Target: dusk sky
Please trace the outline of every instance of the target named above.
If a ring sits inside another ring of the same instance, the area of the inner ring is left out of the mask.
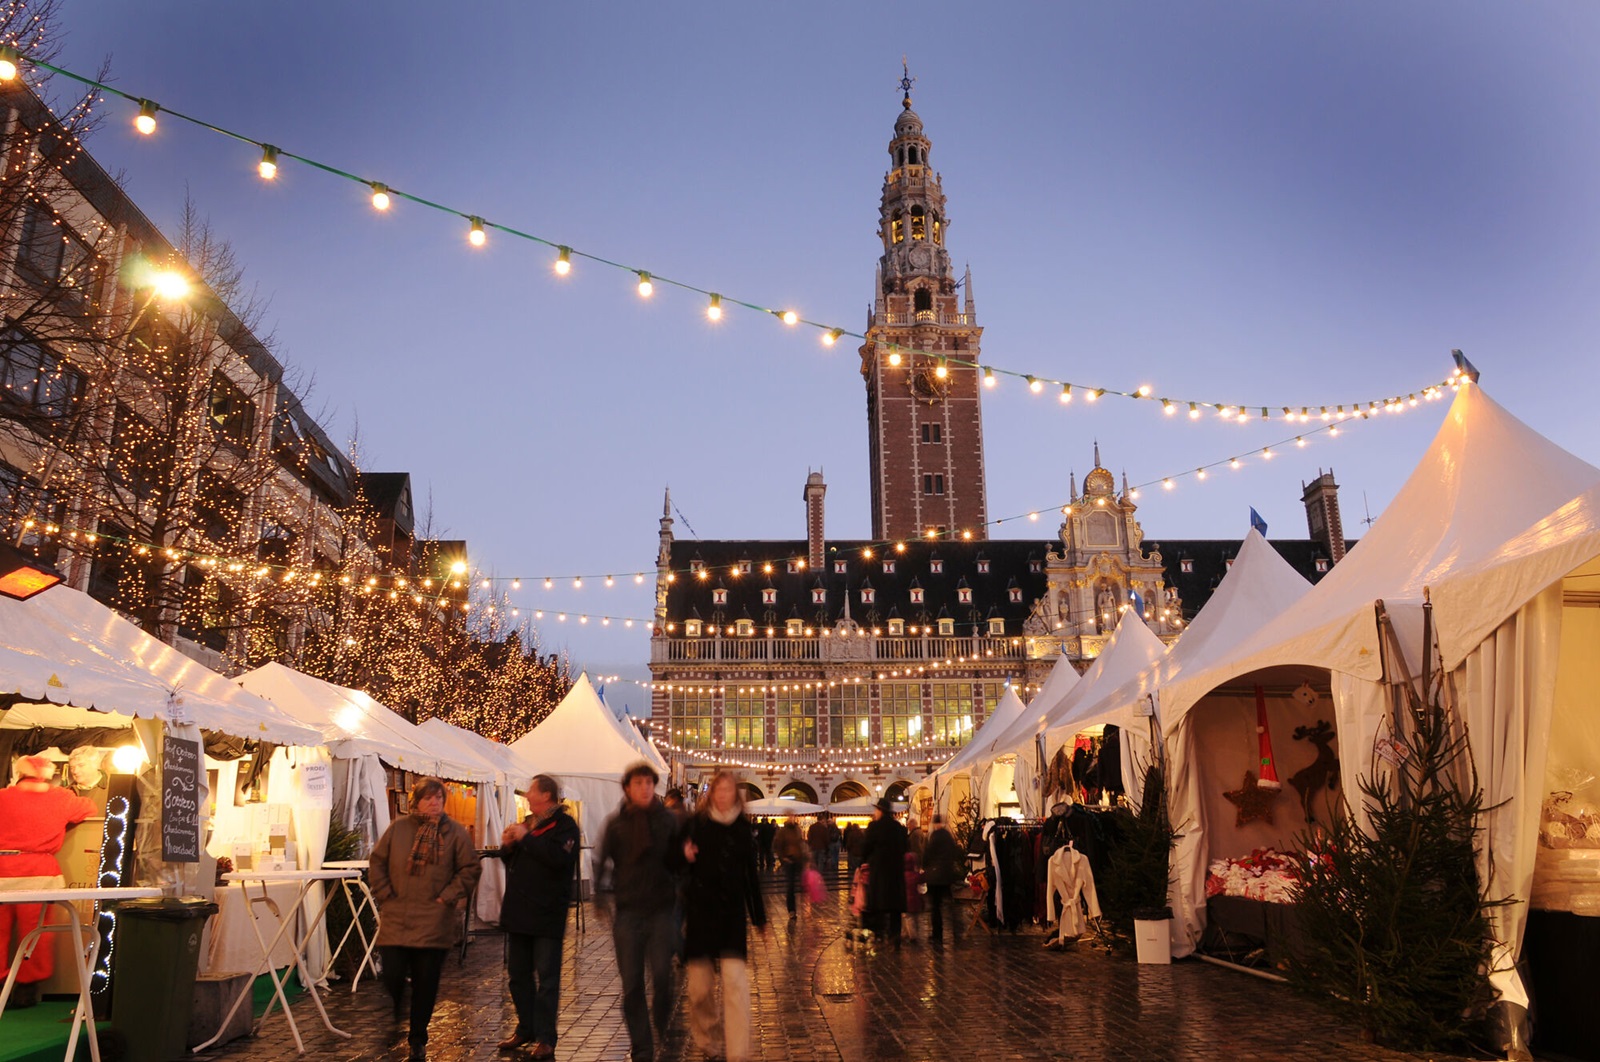
[[[1581,458],[1600,463],[1594,418],[1600,297],[1600,6],[1580,3],[1137,3],[268,4],[67,0],[63,66],[91,75],[108,55],[116,87],[253,138],[595,256],[858,333],[864,331],[878,254],[877,212],[905,54],[952,218],[947,244],[958,270],[970,264],[985,364],[1041,377],[1202,402],[1315,408],[1408,394],[1449,375],[1451,348],[1463,348],[1497,401]],[[662,285],[643,301],[631,273],[582,260],[557,279],[548,247],[495,233],[474,251],[463,220],[403,201],[379,215],[360,186],[286,160],[272,184],[255,177],[259,151],[168,117],[151,139],[132,132],[133,107],[114,99],[91,150],[157,225],[173,236],[186,191],[267,297],[278,358],[315,381],[303,398],[340,443],[358,433],[363,468],[408,471],[435,536],[468,539],[474,563],[493,576],[562,577],[555,592],[525,582],[516,604],[547,610],[540,638],[591,671],[646,678],[647,635],[575,616],[649,617],[653,595],[630,576],[653,568],[663,488],[670,485],[683,537],[794,539],[804,534],[801,490],[809,469],[825,471],[829,538],[870,534],[864,389],[854,339],[825,350],[816,331],[735,307],[713,326],[701,296]],[[1164,417],[1155,402],[1060,403],[1011,379],[984,395],[989,514],[1006,519],[1061,505],[1098,443],[1106,466],[1137,484],[1182,477],[1140,495],[1146,538],[1243,537],[1253,505],[1279,538],[1307,536],[1300,484],[1333,467],[1349,537],[1387,505],[1442,420],[1444,402],[1377,419],[1199,481],[1185,472],[1298,434],[1287,424]],[[992,537],[1050,539],[1059,519],[992,527]]]

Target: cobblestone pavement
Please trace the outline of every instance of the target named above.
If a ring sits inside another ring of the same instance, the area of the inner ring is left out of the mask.
[[[774,885],[767,898],[772,920],[765,938],[751,934],[753,1045],[757,1058],[773,1060],[979,1059],[1170,1060],[1399,1062],[1416,1057],[1361,1044],[1353,1030],[1278,983],[1198,962],[1153,967],[1093,948],[1045,952],[1040,930],[998,935],[969,929],[959,944],[936,949],[925,940],[908,940],[900,950],[859,945],[844,935],[851,922],[842,890],[790,922]],[[557,1059],[583,1062],[629,1058],[609,929],[587,906],[585,930],[570,926],[564,960]],[[504,982],[501,938],[487,933],[470,943],[464,963],[449,959],[431,1031],[429,1057],[440,1062],[502,1058],[495,1046],[515,1025]],[[389,1001],[380,986],[363,981],[357,993],[338,986],[324,997],[333,1024],[353,1035],[347,1040],[326,1032],[308,998],[294,1006],[309,1055],[323,1062],[406,1058],[405,1026],[391,1023]],[[195,1057],[206,1060],[295,1058],[295,1047],[282,1014],[273,1013],[257,1035]],[[702,1058],[687,1034],[680,976],[680,1007],[658,1056],[665,1062]],[[958,917],[970,924],[972,904],[957,904]]]

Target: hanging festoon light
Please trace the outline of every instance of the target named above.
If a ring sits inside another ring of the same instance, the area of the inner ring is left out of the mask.
[[[1059,396],[1059,400],[1061,404],[1069,404],[1072,400],[1072,387],[1070,383],[1063,383]]]
[[[554,265],[554,270],[558,276],[567,276],[571,271],[571,249],[566,246],[559,246],[557,259]]]
[[[714,321],[720,321],[723,315],[720,294],[712,293],[709,298],[709,302],[706,313],[709,320]]]
[[[156,128],[156,115],[160,106],[151,100],[139,100],[139,109],[134,121],[135,129],[141,134],[147,136],[153,134]]]
[[[654,288],[650,273],[646,271],[640,271],[637,273],[638,281],[637,290],[641,297],[648,298],[653,294]]]
[[[822,341],[823,345],[829,347],[834,346],[844,333],[842,329],[834,328],[823,334]]]
[[[258,166],[258,172],[260,177],[265,180],[274,180],[277,174],[278,166],[277,160],[279,152],[277,148],[271,145],[263,145],[263,154]]]
[[[486,234],[483,219],[476,216],[469,216],[469,222],[470,226],[468,239],[470,244],[475,247],[483,247],[486,242]]]
[[[18,74],[20,57],[16,48],[9,44],[2,44],[0,48],[0,82],[9,82],[15,80]]]
[[[380,212],[388,210],[391,204],[391,199],[386,185],[378,182],[371,182],[370,187],[372,192],[371,199],[372,206]]]
[[[997,378],[992,367],[985,366],[982,370],[984,387],[992,389],[997,386]]]

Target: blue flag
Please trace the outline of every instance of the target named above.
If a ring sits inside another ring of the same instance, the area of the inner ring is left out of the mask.
[[[1266,522],[1253,507],[1250,507],[1250,524],[1251,528],[1257,531],[1264,537],[1267,535],[1268,526]]]
[[[1145,613],[1145,607],[1143,599],[1137,591],[1130,588],[1129,595],[1132,608],[1138,617],[1143,618]]]

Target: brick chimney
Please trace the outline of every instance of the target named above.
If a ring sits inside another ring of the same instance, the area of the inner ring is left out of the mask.
[[[1331,564],[1336,564],[1345,557],[1346,549],[1338,497],[1338,487],[1331,469],[1324,473],[1319,468],[1319,476],[1308,485],[1303,483],[1303,501],[1306,508],[1310,538],[1325,545]]]
[[[808,544],[807,559],[808,569],[820,575],[824,573],[824,497],[826,489],[822,473],[818,471],[809,473],[804,490]]]

